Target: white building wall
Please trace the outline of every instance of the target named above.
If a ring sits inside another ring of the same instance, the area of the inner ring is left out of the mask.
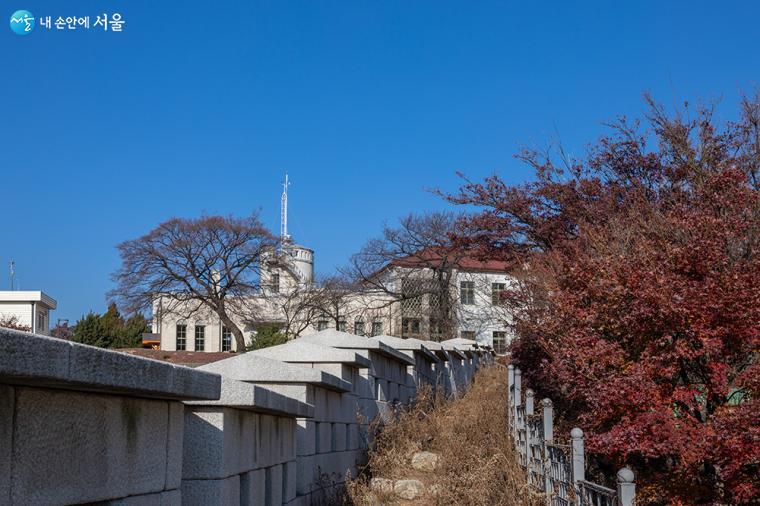
[[[18,318],[18,324],[32,327],[32,302],[0,302],[0,319],[8,319],[14,317]]]
[[[457,272],[455,278],[458,299],[461,303],[459,291],[463,280],[473,282],[475,291],[474,304],[458,304],[457,317],[459,322],[460,338],[462,332],[475,332],[475,339],[481,344],[493,345],[493,332],[507,332],[507,342],[510,342],[513,336],[512,325],[512,318],[503,306],[493,303],[493,283],[504,284],[507,289],[513,287],[514,281],[508,274],[497,272]]]

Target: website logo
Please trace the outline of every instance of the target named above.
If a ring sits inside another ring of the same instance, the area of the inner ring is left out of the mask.
[[[32,32],[35,26],[35,18],[29,11],[23,10],[18,10],[11,15],[10,22],[10,28],[16,35],[27,35]]]

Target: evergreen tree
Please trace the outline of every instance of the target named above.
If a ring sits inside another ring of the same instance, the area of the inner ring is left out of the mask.
[[[84,344],[101,347],[109,347],[110,341],[105,337],[103,323],[100,315],[90,311],[87,315],[82,317],[76,324],[74,328],[73,341]]]
[[[246,346],[246,351],[254,350],[278,345],[286,343],[288,339],[286,335],[281,330],[281,326],[277,324],[265,324],[258,327],[255,336],[250,344]]]

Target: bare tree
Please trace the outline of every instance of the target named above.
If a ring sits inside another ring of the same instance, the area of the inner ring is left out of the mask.
[[[318,317],[325,317],[333,321],[336,329],[339,329],[341,322],[347,322],[357,308],[351,308],[351,302],[356,299],[358,292],[358,287],[347,277],[340,275],[333,275],[320,280],[315,288],[312,303]]]
[[[159,312],[179,314],[183,318],[189,318],[196,313],[209,310],[214,312],[235,337],[238,351],[246,349],[243,332],[234,321],[233,315],[247,314],[250,318],[250,295],[257,293],[262,256],[273,249],[275,240],[256,215],[243,218],[216,216],[202,216],[196,219],[172,218],[140,238],[118,244],[122,265],[112,276],[117,285],[109,294],[109,298],[120,303],[128,313],[152,308],[156,298],[161,301]]]
[[[465,253],[452,240],[452,236],[457,230],[460,215],[447,212],[436,212],[422,215],[410,215],[401,219],[398,227],[385,227],[381,238],[371,240],[352,258],[347,272],[362,285],[389,295],[388,303],[401,302],[402,333],[416,334],[427,328],[430,335],[438,340],[456,336],[456,306],[457,292],[452,278]]]
[[[282,291],[268,296],[265,302],[269,308],[269,313],[276,315],[282,322],[281,332],[285,334],[288,339],[296,338],[304,331],[312,326],[316,318],[321,314],[319,309],[321,297],[321,293],[310,286],[297,286],[293,289]]]
[[[0,328],[4,328],[28,332],[31,332],[31,326],[23,325],[20,321],[17,316],[5,316],[0,318]]]

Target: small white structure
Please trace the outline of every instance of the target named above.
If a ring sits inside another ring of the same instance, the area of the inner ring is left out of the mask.
[[[50,329],[50,312],[56,309],[57,305],[56,300],[41,291],[0,291],[0,320],[15,318],[18,324],[29,327],[32,333],[44,335],[49,335]]]

